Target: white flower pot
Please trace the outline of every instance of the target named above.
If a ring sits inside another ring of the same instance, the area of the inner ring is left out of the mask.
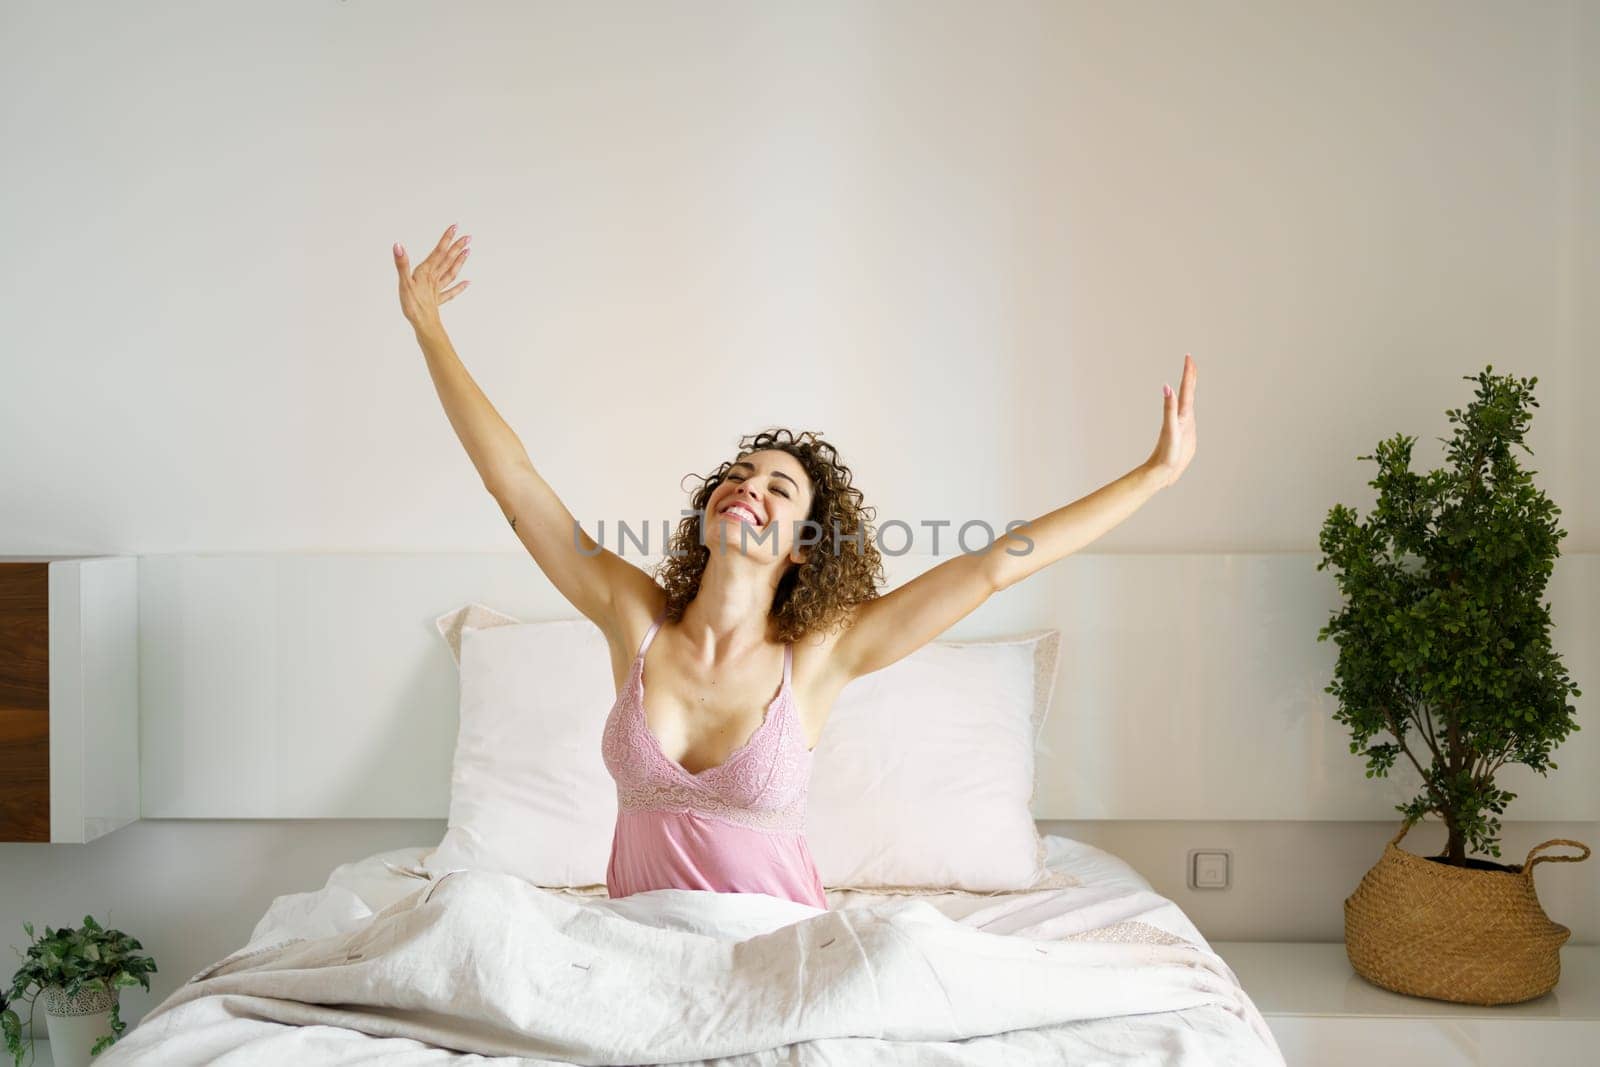
[[[118,1001],[118,990],[107,991],[87,986],[81,987],[77,995],[69,998],[62,986],[50,986],[43,989],[51,1054],[55,1067],[87,1067],[91,1062],[90,1050],[97,1041],[112,1034],[110,1019],[111,1009]]]

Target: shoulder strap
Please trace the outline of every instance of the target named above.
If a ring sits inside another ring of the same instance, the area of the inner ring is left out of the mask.
[[[785,644],[785,652],[783,682],[784,687],[788,687],[791,681],[792,661],[792,643]]]
[[[641,645],[638,652],[638,657],[643,657],[657,632],[664,620],[664,612],[657,615],[642,641]]]

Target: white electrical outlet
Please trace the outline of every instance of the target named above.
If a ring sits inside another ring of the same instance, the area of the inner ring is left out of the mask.
[[[1190,889],[1227,889],[1231,881],[1231,851],[1220,849],[1197,849],[1189,851],[1187,882]]]

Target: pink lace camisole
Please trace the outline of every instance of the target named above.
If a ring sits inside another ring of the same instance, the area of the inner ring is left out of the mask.
[[[796,709],[791,685],[792,646],[785,646],[783,683],[751,738],[722,763],[693,774],[667,756],[649,728],[644,711],[644,656],[664,618],[658,616],[642,641],[627,682],[610,710],[602,735],[602,758],[617,786],[618,814],[605,881],[611,899],[660,888],[763,893],[827,909],[826,894],[805,837],[805,813],[812,756]]]

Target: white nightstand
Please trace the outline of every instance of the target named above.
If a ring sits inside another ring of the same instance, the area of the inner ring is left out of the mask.
[[[1561,950],[1561,981],[1550,994],[1521,1004],[1479,1007],[1400,995],[1375,987],[1354,973],[1342,943],[1213,942],[1213,948],[1229,964],[1273,1031],[1288,1063],[1296,1067],[1359,1064],[1363,1067],[1414,1067],[1440,1065],[1587,1065],[1600,1061],[1600,946],[1567,946]]]

